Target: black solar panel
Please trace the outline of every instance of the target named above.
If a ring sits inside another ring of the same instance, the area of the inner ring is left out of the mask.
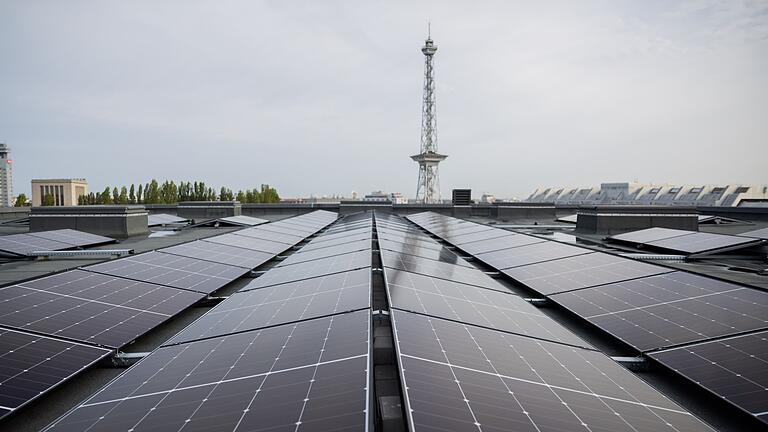
[[[260,226],[259,225],[259,229],[262,230],[285,234],[297,236],[302,237],[306,237],[311,235],[318,231],[321,228],[311,228],[299,225],[285,223],[283,222],[274,222]]]
[[[418,245],[400,243],[391,241],[384,239],[379,239],[379,245],[380,249],[385,249],[390,251],[408,255],[412,255],[433,260],[462,266],[471,268],[475,268],[474,266],[459,256],[455,253],[444,247],[440,249],[426,247],[422,247]]]
[[[496,229],[485,225],[470,223],[463,224],[443,230],[430,230],[442,238],[449,239],[460,238],[465,235],[488,231],[496,231]]]
[[[647,243],[646,245],[689,254],[702,253],[737,247],[746,247],[752,245],[759,244],[760,240],[745,237],[698,232],[688,235],[675,237]]]
[[[499,330],[580,346],[588,346],[585,342],[525,301],[521,297],[422,275],[387,268],[385,272],[390,303],[391,307]]]
[[[497,269],[503,269],[569,257],[593,252],[592,250],[551,241],[538,243],[481,254],[476,255],[476,258]]]
[[[738,235],[741,236],[756,238],[768,240],[768,228],[762,228],[764,229],[760,229],[747,232]]]
[[[634,231],[609,237],[610,240],[641,244],[661,240],[696,233],[693,231],[682,230],[656,227]]]
[[[287,244],[279,242],[255,238],[230,233],[203,239],[205,241],[223,244],[258,251],[274,254],[278,254],[290,248],[291,246]]]
[[[109,385],[52,425],[49,431],[123,431],[127,430],[222,431],[363,431],[368,426],[369,352],[369,311],[362,311],[158,349],[114,380]]]
[[[150,227],[169,224],[175,224],[188,222],[188,220],[177,216],[166,214],[148,214],[148,226]]]
[[[406,411],[411,430],[478,431],[665,431],[685,432],[712,431],[709,427],[601,353],[597,352],[393,310],[392,314],[405,391]]]
[[[768,331],[752,334],[717,340],[649,354],[654,359],[671,369],[764,421],[768,424]]]
[[[151,252],[85,267],[85,270],[147,282],[205,293],[211,293],[240,277],[249,271],[247,268],[233,266],[192,258],[158,252]]]
[[[0,328],[0,418],[48,391],[94,363],[111,354],[109,350],[9,329]]]
[[[450,238],[451,243],[458,245],[484,240],[486,240],[514,235],[514,233],[501,229],[489,229],[483,231],[466,234],[457,235]]]
[[[415,256],[402,254],[385,250],[381,250],[381,256],[384,267],[397,269],[431,276],[504,292],[509,292],[509,290],[484,273],[476,269],[441,262]]]
[[[350,223],[346,223],[340,222],[332,226],[325,231],[323,235],[337,234],[342,232],[351,231],[357,229],[372,229],[372,223],[369,219],[365,221],[359,221]]]
[[[283,267],[274,267],[244,287],[241,291],[258,288],[321,276],[323,275],[347,271],[371,266],[372,258],[372,251],[370,249],[342,255],[338,255],[297,264]]]
[[[29,235],[49,240],[57,241],[69,244],[73,246],[82,247],[115,242],[114,239],[81,231],[69,229],[60,229],[51,231],[31,232]]]
[[[0,288],[0,325],[114,347],[122,346],[195,303],[204,296],[198,293],[76,270]]]
[[[160,252],[225,264],[252,269],[268,261],[274,257],[273,254],[245,249],[212,242],[200,241],[192,242],[161,249]]]
[[[287,266],[323,258],[336,255],[340,255],[361,250],[371,250],[371,240],[367,239],[363,239],[355,242],[342,244],[314,250],[307,251],[305,252],[301,250],[287,258],[279,264],[279,267]]]
[[[290,246],[294,245],[302,241],[305,237],[304,233],[290,234],[285,234],[261,229],[258,227],[245,229],[233,232],[232,234],[280,243]],[[276,248],[284,247],[279,245],[275,245]]]
[[[522,234],[517,234],[508,236],[462,244],[458,247],[473,255],[477,255],[510,248],[523,246],[548,241],[541,238]]]
[[[521,283],[542,294],[546,295],[593,286],[670,272],[670,269],[608,254],[597,252],[501,270],[506,274]]]
[[[270,222],[267,220],[253,217],[242,215],[238,215],[236,216],[221,217],[217,220],[232,224],[244,226],[254,226]]]
[[[24,256],[35,251],[42,251],[61,250],[73,248],[73,245],[59,241],[51,240],[27,234],[14,234],[0,237],[0,252],[4,252],[20,256]]]
[[[177,343],[283,324],[370,307],[370,298],[371,272],[369,268],[340,273],[258,289],[236,293],[207,313],[173,338],[169,343]]]
[[[683,272],[675,272],[666,274],[591,288],[552,296],[553,300],[618,338],[641,351],[645,351],[753,330],[768,328],[768,292],[762,291]]]
[[[318,237],[305,245],[301,249],[301,253],[319,249],[356,242],[363,240],[367,240],[370,244],[372,237],[372,232],[369,230],[363,230],[362,233],[321,241],[319,241],[325,237]]]

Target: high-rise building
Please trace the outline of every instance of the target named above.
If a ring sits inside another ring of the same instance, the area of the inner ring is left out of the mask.
[[[420,153],[410,157],[419,164],[419,173],[416,197],[417,202],[429,204],[440,202],[440,190],[438,166],[439,163],[448,157],[438,153],[436,127],[436,109],[433,58],[438,48],[431,39],[431,34],[429,34],[422,49],[425,59],[424,82],[422,112],[422,124]]]
[[[9,207],[14,205],[13,187],[12,178],[12,161],[10,157],[10,148],[7,144],[0,143],[0,206],[5,207]]]

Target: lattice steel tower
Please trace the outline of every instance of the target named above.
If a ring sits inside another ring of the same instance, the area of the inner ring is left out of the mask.
[[[438,153],[436,126],[436,109],[433,59],[438,47],[433,43],[430,31],[424,45],[421,50],[425,57],[422,115],[422,123],[420,153],[410,157],[419,164],[419,171],[416,200],[423,203],[440,203],[440,190],[438,164],[448,157]]]

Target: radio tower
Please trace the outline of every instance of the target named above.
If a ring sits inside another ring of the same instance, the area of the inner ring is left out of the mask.
[[[420,153],[410,158],[419,164],[419,171],[416,200],[422,203],[428,204],[440,202],[440,192],[438,164],[447,158],[447,155],[438,154],[435,110],[436,106],[433,61],[433,57],[437,50],[437,46],[433,42],[431,38],[431,28],[428,28],[428,37],[421,50],[425,57],[421,134]]]

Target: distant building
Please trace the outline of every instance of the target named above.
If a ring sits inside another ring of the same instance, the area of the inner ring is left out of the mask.
[[[10,147],[5,144],[0,143],[0,207],[9,207],[14,205],[13,187],[12,180],[12,161],[10,157]]]
[[[363,197],[363,201],[367,201],[380,202],[389,201],[390,199],[389,194],[385,193],[384,192],[379,190],[380,191],[374,191],[369,194],[368,194]]]
[[[398,192],[392,192],[394,193],[390,193],[390,198],[393,204],[407,204],[408,200],[402,193]]]
[[[495,196],[491,194],[487,194],[487,193],[481,196],[480,202],[483,203],[492,204],[497,201],[496,200]]]
[[[48,194],[53,196],[55,206],[73,206],[78,204],[78,197],[87,194],[87,183],[85,179],[33,179],[31,183],[32,187],[32,206],[41,206],[44,196]]]
[[[762,206],[768,205],[768,185],[671,185],[667,184],[659,185],[622,182],[624,183],[603,183],[600,187],[578,188],[539,188],[527,198],[524,202],[541,203],[545,202],[566,205],[602,205],[607,204],[630,205],[658,205],[745,207]]]

